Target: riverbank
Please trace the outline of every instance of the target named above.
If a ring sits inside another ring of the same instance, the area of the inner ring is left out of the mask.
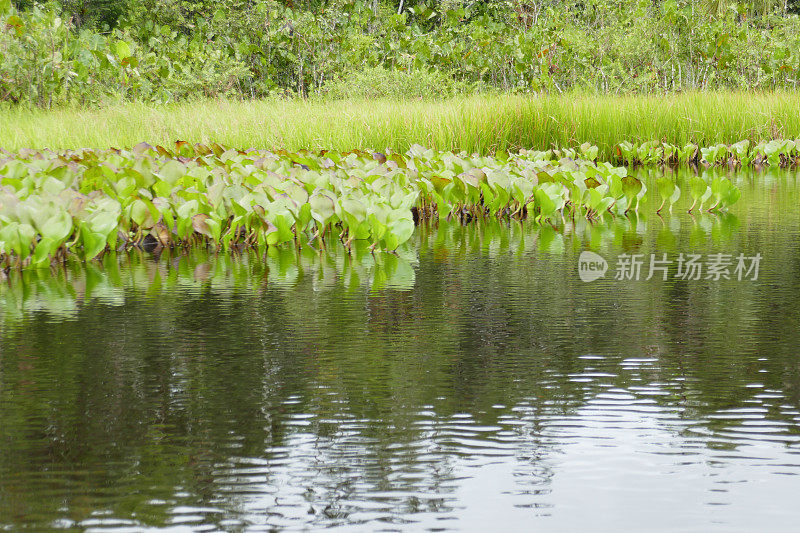
[[[800,92],[748,93],[713,92],[657,96],[620,96],[566,95],[550,96],[472,96],[432,102],[392,100],[366,101],[287,100],[230,101],[206,100],[170,105],[124,104],[98,109],[29,110],[17,109],[0,110],[0,148],[13,151],[22,148],[43,149],[130,147],[144,140],[152,144],[170,144],[179,139],[194,142],[216,142],[227,146],[293,150],[310,149],[345,150],[363,148],[405,150],[414,143],[440,150],[462,150],[485,153],[500,149],[567,147],[588,142],[599,146],[601,157],[610,157],[616,145],[624,140],[635,143],[657,140],[680,146],[690,142],[704,146],[748,140],[755,142],[776,138],[800,138]]]

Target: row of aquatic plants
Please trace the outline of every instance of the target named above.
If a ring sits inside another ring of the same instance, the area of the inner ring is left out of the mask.
[[[757,143],[744,140],[731,144],[720,143],[706,147],[693,143],[688,143],[681,147],[670,143],[655,141],[650,141],[639,144],[623,141],[615,146],[615,163],[633,167],[640,166],[676,166],[685,165],[709,167],[713,166],[744,167],[760,167],[769,166],[781,168],[800,168],[800,139],[774,139]],[[584,159],[596,161],[599,153],[598,147],[588,142],[576,148],[554,149],[545,153],[544,158],[558,159],[563,157]]]
[[[322,247],[333,238],[350,248],[354,241],[367,241],[372,249],[391,251],[410,238],[418,221],[446,218],[465,222],[484,217],[531,219],[542,224],[579,216],[593,221],[603,216],[624,216],[649,201],[647,184],[620,167],[551,151],[498,152],[492,156],[435,151],[414,145],[407,153],[347,152],[279,152],[226,149],[219,145],[191,145],[180,140],[171,149],[141,143],[131,150],[21,151],[0,159],[0,267],[48,266],[53,261],[64,261],[71,253],[89,261],[107,250],[133,246],[172,247],[205,244],[224,249],[273,246],[285,243]],[[739,190],[727,177],[694,177],[689,182],[693,210],[722,211],[739,199]],[[656,180],[661,209],[676,203],[682,189],[669,177]]]
[[[683,164],[694,165],[744,167],[774,166],[784,168],[795,168],[800,166],[800,139],[775,139],[754,144],[747,140],[731,144],[719,144],[703,147],[693,143],[689,143],[682,147],[663,142],[651,141],[636,145],[629,142],[623,142],[617,145],[616,152],[618,163],[634,166],[641,165],[662,165],[675,166]]]

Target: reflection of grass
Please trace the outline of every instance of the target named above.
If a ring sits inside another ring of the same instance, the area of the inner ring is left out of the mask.
[[[233,146],[302,149],[392,148],[404,151],[414,142],[438,149],[456,148],[484,152],[499,148],[567,146],[588,141],[598,145],[605,156],[613,145],[624,140],[639,142],[658,139],[681,146],[689,141],[704,145],[748,139],[755,141],[776,137],[800,138],[800,93],[694,93],[669,96],[608,96],[570,95],[533,97],[511,96],[478,96],[433,102],[413,101],[207,101],[165,106],[127,104],[98,110],[0,111],[0,147],[10,149],[24,148],[129,147],[141,141],[166,144],[179,139],[194,141],[214,141]]]

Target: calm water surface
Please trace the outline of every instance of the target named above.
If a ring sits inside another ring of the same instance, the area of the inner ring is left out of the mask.
[[[174,531],[313,530],[614,531],[798,531],[800,475],[800,195],[795,174],[738,175],[744,198],[729,216],[644,216],[543,228],[528,224],[445,224],[420,230],[398,257],[354,253],[283,250],[268,257],[192,254],[185,256],[139,254],[9,279],[0,285],[0,528],[123,530],[164,527]],[[762,254],[758,280],[614,280],[612,272],[620,254]],[[611,264],[606,277],[587,284],[578,278],[578,255],[592,249]]]

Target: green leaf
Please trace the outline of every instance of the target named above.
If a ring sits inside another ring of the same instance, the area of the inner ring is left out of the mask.
[[[117,57],[120,61],[126,59],[130,57],[132,52],[130,46],[127,42],[121,40],[117,40],[114,45],[114,50]]]
[[[408,218],[400,218],[391,223],[390,230],[393,235],[396,239],[396,243],[390,249],[396,249],[401,244],[407,241],[412,235],[415,227],[413,222],[414,221]]]
[[[556,203],[543,188],[540,188],[535,190],[535,204],[539,210],[539,217],[546,219],[556,212]]]
[[[197,214],[192,217],[191,221],[192,227],[194,231],[212,239],[214,238],[214,234],[210,225],[209,221],[212,220],[210,216],[205,214]]]
[[[621,179],[623,194],[630,199],[636,197],[642,189],[643,185],[641,181],[631,176],[627,176]]]
[[[15,14],[8,17],[5,22],[7,27],[13,28],[17,37],[21,37],[24,32],[24,24],[22,18]]]
[[[42,268],[50,266],[50,257],[60,245],[60,243],[50,238],[42,238],[36,246],[31,260],[31,266],[35,268]]]
[[[130,219],[138,226],[144,229],[149,229],[153,227],[156,221],[152,215],[150,208],[144,200],[140,198],[135,200],[130,206]]]
[[[39,228],[40,233],[43,238],[51,240],[60,244],[71,234],[73,225],[71,216],[65,211],[59,211],[47,219]]]
[[[730,187],[732,188],[727,189],[722,198],[723,204],[726,206],[730,206],[734,204],[739,200],[741,196],[741,192],[739,188],[735,186]]]
[[[186,166],[175,160],[170,160],[160,168],[157,175],[168,184],[172,186],[180,179],[186,175],[187,171]]]
[[[83,246],[83,254],[85,260],[90,260],[96,257],[105,249],[107,242],[107,235],[93,232],[85,224],[81,229],[81,239]]]
[[[272,222],[277,229],[277,243],[288,242],[294,240],[294,234],[291,228],[292,222],[291,224],[290,218],[285,215],[277,215],[273,217]]]
[[[677,202],[681,195],[681,188],[676,185],[673,190],[672,195],[667,200],[671,203],[669,204],[674,204]]]
[[[708,189],[708,185],[705,180],[697,176],[695,176],[690,179],[690,191],[692,198],[696,200],[701,198],[705,194]]]
[[[33,227],[27,224],[21,224],[17,222],[11,222],[0,228],[0,242],[4,243],[3,247],[6,253],[15,253],[20,260],[24,260],[29,256],[31,247],[36,233]]]
[[[663,200],[668,200],[672,197],[674,189],[677,188],[673,181],[667,177],[658,177],[656,181],[658,190],[660,195]]]
[[[336,205],[334,200],[326,194],[316,192],[309,197],[309,202],[311,209],[311,214],[314,219],[322,225],[326,225],[331,218],[335,215],[335,209]]]

